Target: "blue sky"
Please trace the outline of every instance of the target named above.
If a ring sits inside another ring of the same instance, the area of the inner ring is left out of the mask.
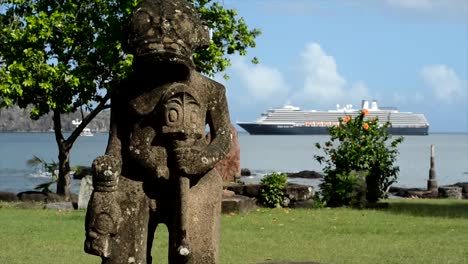
[[[231,80],[225,81],[220,77],[214,78],[226,85],[232,121],[254,121],[265,109],[290,103],[305,109],[327,110],[335,108],[336,104],[352,104],[357,109],[362,99],[378,100],[380,106],[396,106],[402,111],[424,113],[431,125],[430,132],[468,132],[468,1],[464,0],[223,0],[225,8],[235,8],[251,27],[260,28],[263,33],[257,40],[257,48],[249,50],[248,57],[232,57],[232,66],[226,71]],[[259,57],[260,64],[254,65],[249,62],[253,56]]]

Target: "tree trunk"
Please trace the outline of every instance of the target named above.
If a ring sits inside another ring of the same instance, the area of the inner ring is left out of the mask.
[[[59,171],[57,183],[57,194],[64,196],[66,200],[70,200],[70,193],[71,195],[70,188],[71,184],[70,169],[70,159],[69,161],[70,153],[70,149],[72,148],[65,146],[59,146],[59,156],[58,154],[59,166],[58,171]],[[67,144],[61,144],[64,145],[69,145]]]
[[[71,135],[66,139],[64,137],[62,132],[61,117],[61,113],[58,109],[53,110],[53,119],[55,135],[56,140],[59,152],[58,156],[59,164],[59,173],[57,183],[57,194],[64,196],[66,200],[70,200],[71,191],[70,190],[71,185],[70,168],[70,152],[73,145],[76,140],[80,135],[83,130],[90,122],[94,117],[104,109],[108,107],[106,104],[110,97],[110,93],[108,93],[101,101],[95,109],[91,113],[84,117],[80,125],[76,129],[72,131]]]
[[[61,129],[61,116],[60,111],[54,110],[53,123],[54,121],[54,131],[58,148],[58,161],[59,159],[58,171],[59,171],[57,183],[57,194],[64,196],[65,200],[70,200],[70,187],[71,183],[70,172],[70,162],[69,157],[72,144],[71,144],[66,140],[64,138]]]

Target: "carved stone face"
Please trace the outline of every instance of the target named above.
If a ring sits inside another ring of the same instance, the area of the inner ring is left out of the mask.
[[[197,49],[205,47],[209,44],[209,37],[208,28],[203,25],[196,10],[192,7],[184,0],[145,0],[136,9],[131,19],[128,30],[129,30],[128,41],[129,52],[133,54],[138,58],[142,58],[156,62],[165,62],[182,63],[193,68],[192,56],[193,52]]]
[[[188,87],[182,84],[177,84],[170,87],[163,98],[164,110],[163,108],[165,124],[162,129],[163,134],[168,135],[173,135],[170,137],[177,137],[185,139],[191,138],[192,139],[199,139],[204,137],[205,121],[199,101],[195,92]]]

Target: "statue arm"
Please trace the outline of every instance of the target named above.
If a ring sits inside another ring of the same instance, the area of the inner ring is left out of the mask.
[[[215,87],[212,88],[213,96],[208,105],[206,121],[210,129],[210,137],[211,139],[202,158],[202,161],[205,166],[212,169],[216,164],[218,162],[223,159],[230,150],[231,146],[232,138],[230,118],[225,92],[225,88],[221,84],[215,83]]]
[[[119,124],[119,113],[118,100],[113,100],[112,102],[108,145],[106,150],[105,155],[97,157],[93,162],[92,166],[93,172],[93,184],[96,191],[101,191],[105,192],[114,191],[117,189],[118,179],[121,173],[122,166],[121,149],[121,142],[120,137],[122,132]]]

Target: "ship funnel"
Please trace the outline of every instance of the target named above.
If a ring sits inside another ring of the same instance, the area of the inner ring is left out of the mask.
[[[362,109],[369,109],[369,102],[366,100],[362,100]]]
[[[373,100],[371,104],[371,110],[378,110],[379,108],[378,107],[377,100]]]

